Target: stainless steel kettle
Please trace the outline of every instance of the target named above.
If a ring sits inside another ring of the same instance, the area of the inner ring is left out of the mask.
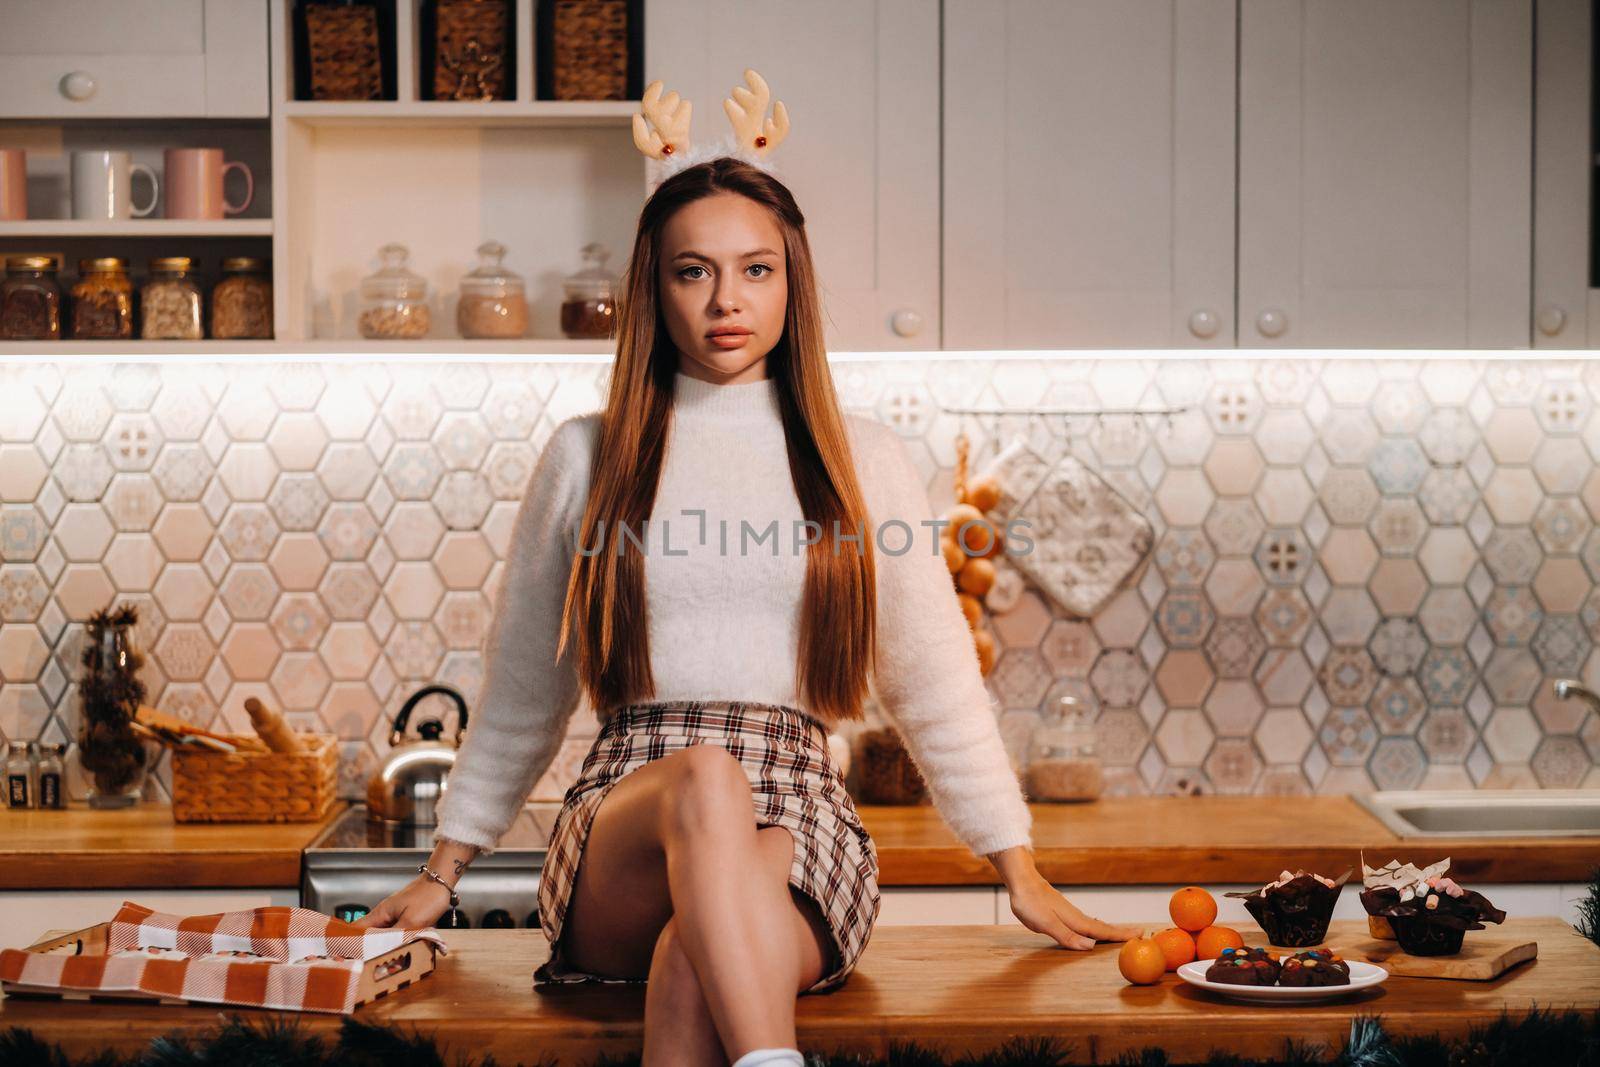
[[[391,750],[368,784],[367,799],[368,821],[397,826],[436,826],[436,806],[446,787],[447,776],[454,763],[468,717],[466,702],[463,696],[451,686],[436,684],[424,687],[411,696],[398,711],[389,738]],[[445,695],[456,705],[458,721],[454,739],[442,739],[444,727],[439,719],[430,717],[419,722],[417,728],[420,740],[404,740],[409,715],[422,700],[433,695]]]

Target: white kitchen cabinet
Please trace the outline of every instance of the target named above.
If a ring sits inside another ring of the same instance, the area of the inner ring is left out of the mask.
[[[269,887],[263,888],[191,889],[14,890],[0,891],[0,948],[21,948],[33,943],[47,930],[77,930],[111,919],[126,900],[160,911],[182,915],[211,913],[269,906],[299,906],[299,887]]]
[[[1530,340],[1530,261],[1532,253],[1533,2],[1521,0],[1241,0],[1239,26],[1238,314],[1240,347],[1528,347]],[[1570,46],[1587,50],[1587,37]]]
[[[759,71],[792,114],[793,130],[773,155],[775,168],[793,193],[805,217],[822,295],[827,346],[832,350],[923,350],[939,348],[939,89],[939,9],[925,0],[813,0],[804,4],[734,0],[649,0],[646,24],[645,76],[694,101],[692,138],[720,137],[730,131],[721,104],[749,66]]]
[[[148,117],[266,117],[268,113],[268,73],[267,14],[265,4],[235,0],[141,0],[136,5],[119,0],[0,0],[0,114],[0,118]]]
[[[995,922],[998,887],[988,886],[933,887],[881,887],[881,901],[878,925],[990,925]]]
[[[1234,343],[1235,0],[946,0],[944,7],[944,347],[949,348],[1164,347],[1231,347]]]
[[[1108,922],[1147,924],[1156,929],[1170,926],[1168,907],[1174,888],[1153,886],[1056,886],[1075,905],[1087,913]],[[1546,883],[1492,883],[1471,885],[1509,915],[1520,917],[1561,917],[1570,922],[1576,920],[1575,902],[1586,887]],[[1219,907],[1218,925],[1231,926],[1252,923],[1241,899],[1223,897],[1224,892],[1258,889],[1258,885],[1213,885],[1204,887],[1217,899]],[[1355,886],[1347,885],[1335,905],[1334,919],[1363,919],[1366,914],[1359,901],[1359,878]],[[1002,886],[997,889],[997,919],[1001,924],[1018,922],[1010,910],[1008,891]]]
[[[1588,0],[1540,0],[1535,41],[1535,96],[1533,278],[1533,346],[1565,348],[1600,347],[1600,290],[1591,288],[1590,251],[1594,207],[1590,201],[1591,175],[1595,164],[1591,154],[1591,78],[1592,7]]]

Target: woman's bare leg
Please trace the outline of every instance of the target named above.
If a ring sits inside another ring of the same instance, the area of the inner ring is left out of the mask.
[[[603,974],[635,977],[650,974],[661,932],[671,918],[677,930],[669,942],[689,960],[728,1057],[732,1060],[754,1048],[793,1046],[795,995],[819,978],[829,937],[810,907],[802,909],[787,883],[794,838],[780,826],[758,830],[752,817],[753,799],[743,766],[719,744],[697,744],[634,770],[614,786],[596,813],[577,876],[562,938],[573,965]]]
[[[727,1065],[729,1061],[692,965],[682,949],[675,921],[668,920],[657,941],[647,984],[644,1019],[644,1043],[641,1067],[682,1067],[686,1065]]]

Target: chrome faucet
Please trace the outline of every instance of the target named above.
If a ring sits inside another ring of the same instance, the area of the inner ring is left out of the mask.
[[[1572,699],[1578,699],[1588,704],[1596,714],[1600,716],[1600,695],[1571,679],[1558,679],[1553,682],[1553,690],[1556,697],[1563,700]]]

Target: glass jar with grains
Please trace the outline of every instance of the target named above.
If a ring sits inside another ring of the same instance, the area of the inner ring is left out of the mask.
[[[1030,799],[1038,801],[1086,801],[1098,798],[1104,789],[1104,775],[1096,749],[1095,719],[1098,708],[1091,691],[1085,686],[1074,686],[1074,691],[1060,697],[1052,710],[1044,712],[1030,736],[1025,772],[1025,789]]]
[[[524,338],[528,329],[529,311],[522,277],[502,266],[507,247],[490,240],[476,248],[482,260],[477,268],[462,278],[457,308],[457,325],[462,338]]]
[[[130,339],[133,335],[133,286],[127,272],[127,261],[118,256],[80,259],[78,265],[79,278],[70,290],[70,335],[75,339]]]
[[[268,261],[257,257],[228,257],[221,262],[222,277],[213,288],[211,296],[212,337],[219,339],[269,339],[273,337],[273,309],[272,286]]]
[[[426,337],[430,327],[430,311],[426,301],[427,282],[406,267],[409,251],[404,244],[389,243],[378,250],[383,266],[361,281],[361,307],[358,324],[361,335],[369,339],[413,339]]]
[[[194,273],[194,264],[191,257],[155,257],[149,261],[150,275],[140,292],[141,336],[146,339],[198,340],[203,338],[203,301],[200,283]]]
[[[23,255],[9,257],[6,261],[6,278],[0,285],[0,340],[58,340],[61,336],[61,291],[56,278],[57,268],[56,260],[50,256]]]
[[[575,339],[603,339],[611,336],[615,326],[614,280],[603,266],[610,252],[600,243],[591,243],[584,246],[582,254],[587,266],[564,280],[565,298],[560,311],[561,329],[565,337]]]

